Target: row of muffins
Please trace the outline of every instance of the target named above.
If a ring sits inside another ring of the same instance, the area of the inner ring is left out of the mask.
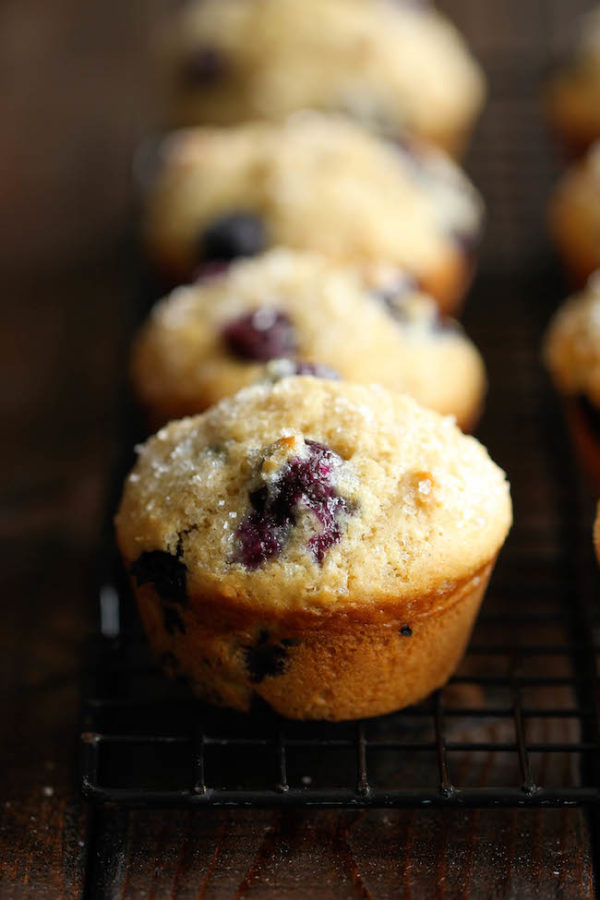
[[[596,10],[579,19],[574,47],[569,59],[554,76],[548,88],[546,100],[550,120],[569,154],[578,157],[561,178],[552,196],[550,207],[550,229],[570,280],[578,290],[553,315],[546,332],[543,349],[544,361],[562,402],[573,443],[594,495],[600,498],[600,11]],[[600,562],[600,505],[594,529],[595,552]]]
[[[386,0],[204,0],[188,4],[176,19],[166,56],[178,124],[193,125],[168,137],[161,147],[158,174],[147,195],[144,236],[153,263],[174,282],[194,278],[158,304],[134,343],[131,377],[151,426],[166,425],[140,449],[137,464],[127,480],[116,523],[118,541],[152,648],[169,674],[184,677],[201,698],[247,712],[258,697],[283,715],[299,718],[345,719],[380,714],[418,701],[447,680],[463,653],[492,568],[512,521],[506,478],[479,443],[459,430],[473,428],[484,398],[485,374],[479,353],[448,314],[458,312],[472,275],[483,207],[475,189],[444,152],[421,142],[423,136],[455,151],[463,143],[483,97],[483,78],[459,36],[436,11]]]

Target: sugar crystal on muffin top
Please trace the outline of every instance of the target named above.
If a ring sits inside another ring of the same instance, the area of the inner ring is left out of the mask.
[[[175,554],[181,538],[181,558],[187,567],[187,590],[190,602],[208,593],[269,609],[316,609],[337,605],[404,603],[408,611],[413,598],[426,596],[433,607],[454,582],[470,577],[491,560],[505,538],[512,517],[506,479],[477,441],[461,434],[452,421],[420,407],[410,399],[379,388],[313,378],[290,378],[245,389],[198,417],[171,423],[143,447],[134,473],[139,479],[127,483],[117,522],[121,551],[131,565],[145,552],[160,550]],[[276,521],[279,550],[252,568],[240,561],[240,525],[258,509],[270,515],[281,500],[290,506]],[[321,471],[315,486],[306,482],[305,471]],[[250,494],[264,485],[267,493],[251,503]],[[307,461],[308,467],[294,469],[293,460]],[[323,547],[318,543],[320,534],[328,534]]]

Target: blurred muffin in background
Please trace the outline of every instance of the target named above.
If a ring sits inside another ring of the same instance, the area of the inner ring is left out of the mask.
[[[485,373],[480,354],[454,322],[441,320],[433,300],[419,292],[407,276],[392,282],[385,291],[371,289],[360,270],[341,266],[321,256],[278,249],[252,260],[235,263],[223,274],[176,290],[156,307],[134,344],[132,375],[136,394],[155,428],[174,418],[195,414],[245,386],[297,374],[378,384],[409,394],[425,406],[454,416],[465,431],[473,427],[481,410],[485,388]]]
[[[190,0],[169,23],[166,53],[172,88],[171,122],[179,126],[205,124],[227,125],[257,119],[282,120],[295,111],[308,108],[345,113],[375,131],[393,137],[406,129],[456,155],[462,150],[485,98],[484,76],[461,36],[448,20],[426,4],[396,2],[392,0]]]
[[[550,225],[553,236],[569,273],[576,286],[582,286],[593,271],[600,267],[600,142],[596,142],[589,150],[584,159],[573,165],[561,179],[554,193],[550,207]]]
[[[483,214],[481,198],[461,170],[442,151],[407,139],[400,145],[383,141],[345,118],[305,111],[281,123],[258,122],[230,128],[202,128],[179,131],[167,138],[160,149],[159,171],[148,191],[144,234],[150,254],[158,268],[177,280],[187,279],[203,266],[226,263],[240,256],[253,256],[274,246],[315,251],[336,260],[361,265],[373,271],[382,266],[409,272],[424,290],[434,296],[444,313],[457,311],[472,277]]]
[[[549,117],[554,128],[570,153],[577,155],[586,150],[590,144],[600,138],[600,8],[580,18],[574,49],[567,63],[553,77],[547,89],[546,102]]]
[[[592,276],[583,291],[569,299],[554,316],[549,326],[544,345],[544,358],[556,388],[563,400],[574,443],[583,466],[597,495],[600,496],[600,271]]]

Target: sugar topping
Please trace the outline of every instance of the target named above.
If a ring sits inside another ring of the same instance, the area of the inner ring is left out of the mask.
[[[127,483],[116,525],[124,557],[133,562],[144,551],[181,549],[188,571],[188,586],[192,596],[211,590],[277,607],[326,606],[337,603],[383,601],[433,592],[442,595],[448,584],[473,574],[497,554],[511,522],[510,496],[504,476],[477,441],[461,434],[451,420],[423,409],[408,398],[377,388],[316,379],[297,378],[248,388],[198,417],[174,422],[141,449],[135,472],[139,480]],[[336,458],[335,480],[322,497],[343,497],[346,508],[340,520],[335,503],[331,507],[331,520],[323,513],[320,531],[314,515],[283,521],[285,536],[279,551],[252,569],[239,560],[239,524],[252,515],[258,460],[268,463],[261,477],[276,483],[292,460],[303,458],[306,441],[325,448]],[[338,522],[341,528],[320,559],[310,548],[310,540]]]

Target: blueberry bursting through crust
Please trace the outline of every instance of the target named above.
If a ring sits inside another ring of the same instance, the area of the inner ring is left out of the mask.
[[[163,617],[165,630],[172,635],[178,630],[184,635],[186,629],[177,607],[187,607],[187,568],[181,559],[182,549],[180,540],[176,555],[160,550],[143,552],[130,568],[131,575],[136,579],[138,586],[152,583],[163,604]]]
[[[257,255],[264,250],[267,242],[266,230],[262,219],[254,213],[242,212],[234,212],[222,216],[210,223],[200,237],[198,251],[201,262],[214,261],[227,262],[240,257],[249,257]]]
[[[294,458],[285,464],[272,484],[263,486],[248,495],[252,509],[241,524],[236,534],[238,545],[236,560],[249,569],[254,569],[283,552],[301,509],[310,510],[321,527],[308,541],[307,549],[316,561],[321,565],[327,551],[341,540],[343,518],[356,510],[346,499],[338,495],[334,483],[334,472],[342,463],[341,457],[323,444],[306,439],[307,456]]]
[[[230,351],[239,358],[248,360],[263,361],[288,357],[294,353],[297,347],[294,329],[291,321],[285,312],[269,307],[261,307],[229,322],[223,328],[222,335]]]
[[[288,649],[297,645],[298,641],[294,639],[284,639],[278,642],[272,642],[269,632],[263,629],[259,634],[255,644],[243,648],[244,660],[251,682],[257,684],[262,682],[266,676],[275,677],[285,674],[288,664]]]
[[[224,79],[227,72],[227,62],[223,54],[218,48],[208,45],[204,45],[195,49],[184,62],[181,73],[183,85],[192,88],[211,88],[220,84]]]

